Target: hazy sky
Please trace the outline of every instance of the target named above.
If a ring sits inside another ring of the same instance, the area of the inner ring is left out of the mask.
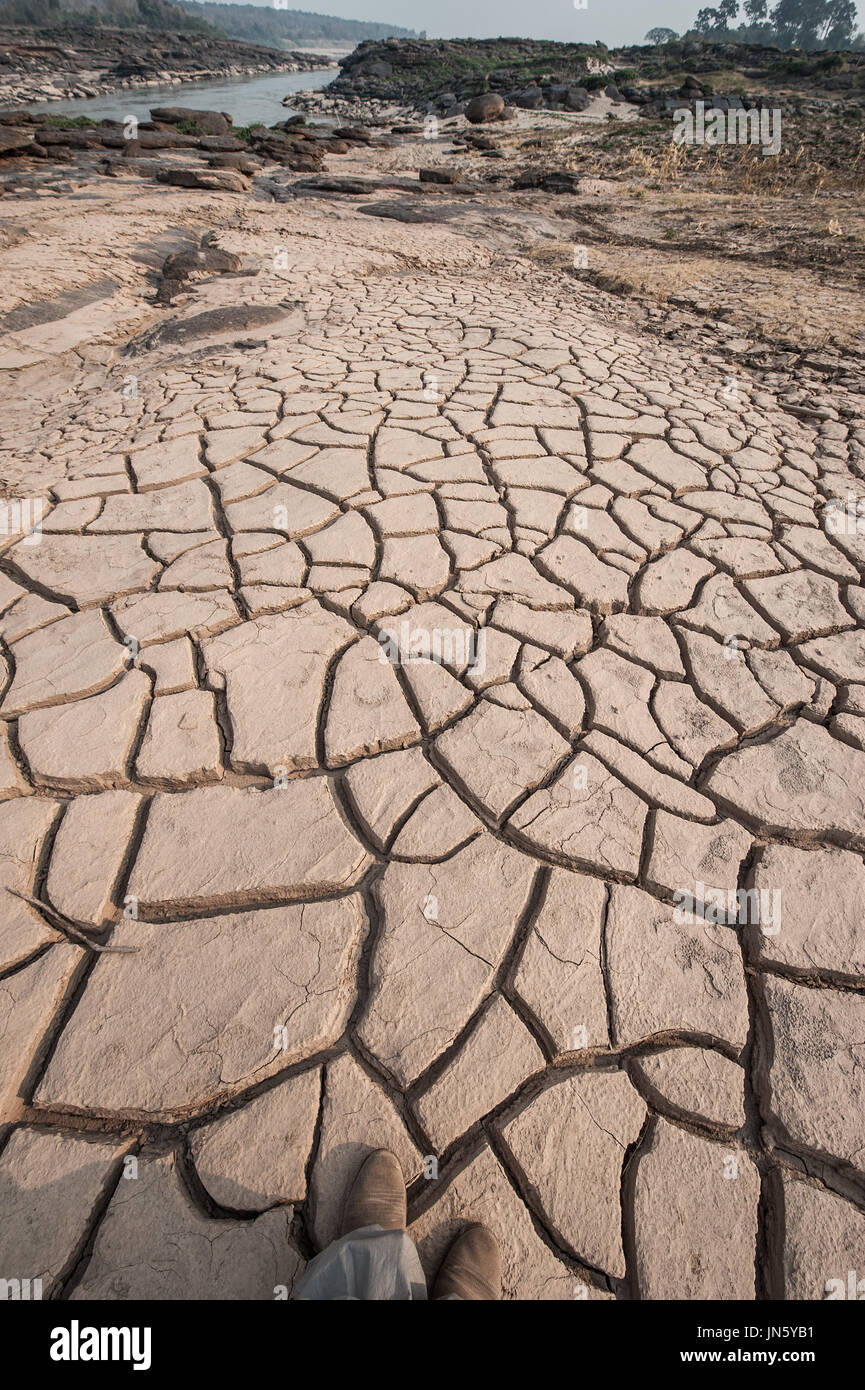
[[[419,31],[425,29],[429,37],[470,37],[520,36],[576,42],[640,43],[649,28],[664,25],[681,33],[691,25],[699,9],[713,0],[584,0],[588,8],[574,9],[574,0],[456,0],[330,0],[289,0],[289,6],[349,18],[389,22]]]

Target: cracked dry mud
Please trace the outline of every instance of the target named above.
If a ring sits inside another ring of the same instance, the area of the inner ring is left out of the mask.
[[[593,291],[504,259],[492,274],[470,242],[441,230],[403,229],[427,269],[388,256],[384,231],[354,213],[256,210],[259,254],[272,216],[290,245],[288,282],[304,321],[249,342],[138,356],[15,418],[20,476],[48,498],[39,543],[7,539],[0,561],[2,651],[0,1089],[2,1273],[43,1278],[46,1298],[272,1298],[336,1232],[344,1186],[369,1146],[393,1148],[410,1184],[410,1228],[430,1269],[462,1220],[485,1220],[503,1244],[505,1298],[825,1298],[826,1282],[861,1267],[865,1222],[865,948],[860,916],[865,884],[865,534],[832,526],[831,498],[861,497],[864,434],[836,410],[791,413],[745,376],[731,400],[722,369],[686,347],[629,331]],[[689,912],[700,886],[759,891],[722,922]],[[286,278],[256,283],[256,303],[284,296]],[[234,250],[254,235],[241,227],[222,238]],[[244,280],[218,286],[242,303]]]

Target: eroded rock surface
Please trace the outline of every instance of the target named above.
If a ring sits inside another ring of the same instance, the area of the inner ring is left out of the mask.
[[[53,323],[2,337],[2,367],[42,362],[48,332],[79,346],[48,389],[35,372],[2,426],[2,481],[45,499],[41,534],[0,539],[0,1177],[12,1187],[10,1250],[78,1298],[272,1298],[337,1231],[346,1183],[371,1147],[393,1148],[412,1187],[410,1221],[429,1270],[462,1220],[487,1220],[502,1241],[506,1298],[754,1298],[765,1250],[756,1164],[788,1188],[785,1209],[772,1210],[790,1298],[816,1298],[859,1259],[862,1220],[865,777],[865,542],[855,524],[863,487],[863,399],[840,379],[818,399],[737,368],[737,393],[724,390],[729,362],[631,324],[590,282],[499,256],[490,278],[485,243],[430,220],[397,229],[342,200],[253,198],[216,186],[199,193],[153,184],[160,206],[220,218],[218,257],[263,273],[192,282],[163,334],[121,254],[124,334],[137,333],[128,359]],[[87,264],[69,227],[39,277]],[[141,1132],[137,1179],[119,1172],[130,1134]],[[289,264],[274,269],[275,217]]]

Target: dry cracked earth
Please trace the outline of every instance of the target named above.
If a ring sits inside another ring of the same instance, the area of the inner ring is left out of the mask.
[[[277,213],[318,232],[289,243],[287,279],[257,283],[258,302],[292,287],[295,318],[252,339],[167,355],[152,343],[39,408],[18,403],[9,456],[46,500],[40,535],[5,538],[0,565],[3,659],[0,857],[4,888],[0,990],[0,1274],[43,1279],[44,1298],[270,1298],[288,1295],[311,1255],[335,1236],[345,1184],[369,1146],[393,1148],[410,1184],[410,1229],[430,1270],[463,1219],[485,1220],[500,1237],[506,1299],[826,1299],[865,1266],[865,933],[865,517],[860,516],[865,434],[850,408],[786,409],[770,389],[609,318],[596,292],[520,263],[473,269],[469,244],[437,227],[431,266],[357,262],[359,236],[386,235],[370,219],[328,210]],[[220,290],[244,304],[242,278]]]

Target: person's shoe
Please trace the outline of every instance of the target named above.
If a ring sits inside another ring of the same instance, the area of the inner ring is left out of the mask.
[[[398,1159],[389,1151],[382,1149],[370,1153],[358,1171],[346,1197],[342,1223],[342,1235],[367,1226],[377,1225],[386,1230],[404,1230],[406,1225],[406,1190],[404,1177]]]
[[[437,1276],[433,1291],[433,1300],[455,1295],[462,1300],[501,1300],[501,1257],[498,1242],[488,1228],[478,1222],[471,1225],[456,1237],[445,1256]]]

